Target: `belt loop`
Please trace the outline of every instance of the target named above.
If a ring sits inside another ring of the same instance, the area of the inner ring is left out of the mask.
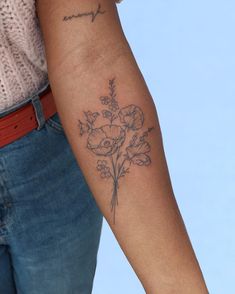
[[[38,124],[37,130],[39,130],[44,126],[45,122],[45,117],[43,111],[42,105],[40,100],[40,96],[38,95],[36,95],[32,97],[32,104],[34,108],[35,113]]]

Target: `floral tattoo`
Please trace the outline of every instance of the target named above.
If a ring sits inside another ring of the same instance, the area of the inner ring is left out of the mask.
[[[140,107],[133,104],[120,108],[117,99],[115,79],[111,79],[109,82],[109,95],[100,97],[100,102],[106,108],[99,112],[84,111],[85,121],[78,120],[78,125],[80,132],[80,136],[87,135],[87,149],[100,158],[97,162],[97,171],[99,172],[102,179],[112,180],[112,187],[111,210],[113,214],[113,221],[115,225],[115,215],[116,207],[118,204],[118,192],[120,179],[124,177],[129,173],[131,165],[145,166],[149,166],[151,163],[150,153],[151,147],[147,139],[149,134],[154,128],[152,127],[143,130],[144,120],[144,115],[142,110]],[[101,124],[98,124],[98,117],[103,117]],[[102,123],[103,119],[107,119],[107,123]]]

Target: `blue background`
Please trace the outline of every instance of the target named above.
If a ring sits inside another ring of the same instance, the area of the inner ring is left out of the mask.
[[[235,0],[206,0],[187,1],[159,0],[137,1],[125,0],[119,7],[123,28],[142,72],[153,96],[157,107],[162,129],[166,154],[177,201],[195,251],[211,294],[235,293],[235,177],[235,40],[234,36],[235,22]],[[140,284],[123,254],[106,223],[104,223],[93,294],[144,294]]]

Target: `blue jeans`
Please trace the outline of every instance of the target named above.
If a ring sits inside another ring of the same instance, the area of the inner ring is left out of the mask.
[[[96,266],[97,256],[103,217],[87,185],[69,144],[57,113],[45,121],[40,110],[40,101],[38,95],[44,88],[28,99],[27,103],[33,103],[38,119],[41,124],[39,129],[35,129],[23,137],[5,146],[0,149],[0,294],[86,294],[91,293]],[[19,107],[19,104],[11,108],[11,111]],[[9,112],[7,109],[0,117]]]

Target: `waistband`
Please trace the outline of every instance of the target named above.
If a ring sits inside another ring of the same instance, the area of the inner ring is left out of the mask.
[[[0,118],[3,117],[8,114],[15,111],[16,110],[29,103],[34,100],[35,97],[39,97],[50,85],[48,79],[46,83],[46,84],[41,87],[37,92],[28,97],[22,101],[13,105],[2,111],[0,111]]]

